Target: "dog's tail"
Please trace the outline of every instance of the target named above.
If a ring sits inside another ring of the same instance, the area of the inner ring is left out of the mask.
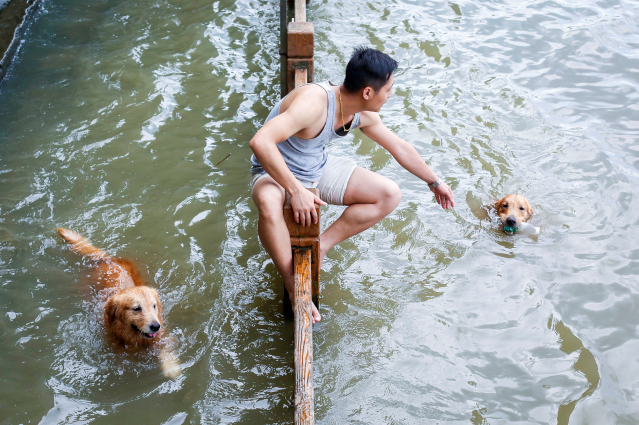
[[[107,259],[108,255],[100,249],[92,245],[89,240],[77,233],[71,230],[59,227],[57,230],[61,237],[71,244],[71,248],[77,253],[82,255],[87,256],[96,261]]]

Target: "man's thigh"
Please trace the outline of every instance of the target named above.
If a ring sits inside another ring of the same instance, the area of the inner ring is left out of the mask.
[[[266,208],[278,208],[282,211],[285,199],[285,190],[271,177],[267,175],[258,180],[253,187],[252,194],[253,200],[260,211]]]
[[[361,204],[371,204],[376,203],[391,196],[400,196],[400,190],[397,184],[391,180],[378,174],[362,168],[358,166],[353,172],[347,186],[344,196],[344,205]]]

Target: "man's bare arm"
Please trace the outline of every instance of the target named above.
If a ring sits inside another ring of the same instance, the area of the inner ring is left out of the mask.
[[[383,147],[397,160],[400,165],[413,174],[427,183],[431,184],[438,180],[436,173],[426,164],[413,146],[389,130],[382,122],[378,114],[374,112],[361,112],[360,117],[361,123],[360,127],[364,134]],[[454,196],[451,190],[446,183],[442,182],[438,187],[430,190],[435,194],[437,202],[444,208],[454,207]]]
[[[318,219],[314,207],[315,202],[324,206],[326,204],[309,191],[305,189],[288,168],[276,145],[305,128],[311,125],[322,117],[321,103],[311,94],[310,96],[297,96],[289,106],[287,110],[265,124],[253,137],[249,145],[253,151],[258,161],[265,171],[291,195],[291,203],[296,221],[303,225],[310,225],[311,221],[316,223]]]

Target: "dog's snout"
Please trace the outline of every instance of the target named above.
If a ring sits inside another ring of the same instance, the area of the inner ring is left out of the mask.
[[[506,218],[506,225],[509,227],[514,227],[517,223],[516,217],[510,216]]]
[[[160,329],[161,325],[157,322],[153,322],[149,327],[152,332],[156,332]]]

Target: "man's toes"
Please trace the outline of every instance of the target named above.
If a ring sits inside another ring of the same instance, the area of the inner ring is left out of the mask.
[[[313,304],[312,309],[313,325],[321,320],[321,317],[318,311]]]

